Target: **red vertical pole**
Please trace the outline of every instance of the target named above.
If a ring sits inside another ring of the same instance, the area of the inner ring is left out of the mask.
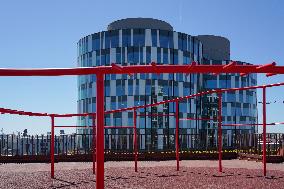
[[[93,132],[92,131],[93,139],[92,137],[93,141],[92,139],[93,146],[92,144],[93,148],[92,151],[93,149],[93,174],[95,174],[96,170],[95,172],[96,168],[96,151],[95,153],[96,147],[95,149],[96,141],[95,143],[96,139],[96,134],[95,119],[95,115],[92,116],[92,120]]]
[[[176,139],[175,143],[176,141],[176,157],[177,167],[177,171],[179,171],[179,103],[177,99],[176,104],[176,115],[175,113],[176,119],[176,130],[175,135]]]
[[[266,176],[266,87],[263,87],[263,175]]]
[[[134,109],[133,114],[133,116],[134,120],[133,118],[134,123],[133,121],[134,129],[134,151],[135,167],[135,172],[137,172],[137,160],[138,159],[137,155],[138,157],[137,152],[138,148],[137,147],[137,127],[136,123],[137,125],[136,120],[137,114],[136,109]]]
[[[51,115],[51,135],[50,146],[50,150],[51,166],[51,178],[54,178],[54,115]]]
[[[97,93],[96,102],[96,122],[97,120],[96,129],[96,160],[97,164],[96,169],[96,188],[99,189],[103,189],[104,187],[104,74],[97,74],[96,77],[96,89]]]
[[[222,94],[220,91],[218,94],[218,112],[219,110],[218,115],[218,143],[219,159],[219,172],[222,172]]]

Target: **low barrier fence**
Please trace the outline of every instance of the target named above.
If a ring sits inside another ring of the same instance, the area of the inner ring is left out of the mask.
[[[7,135],[0,135],[0,156],[17,156],[36,155],[46,156],[50,155],[50,135],[33,135],[23,136],[11,134]],[[88,134],[72,134],[68,135],[63,135],[55,136],[55,155],[73,155],[92,154],[92,135]],[[262,155],[263,138],[263,134],[239,134],[231,135],[223,134],[223,151]],[[157,134],[155,135],[137,134],[138,152],[143,154],[152,153],[163,153],[164,157],[168,153],[175,151],[175,134]],[[204,133],[198,134],[180,134],[179,139],[180,153],[208,153],[217,151],[217,136],[211,135],[204,135]],[[126,155],[127,153],[132,154],[134,151],[133,134],[105,134],[105,153],[109,153],[112,154],[117,153]],[[266,135],[267,139],[266,147],[267,155],[275,155],[284,154],[283,150],[284,134],[276,133],[271,133]]]

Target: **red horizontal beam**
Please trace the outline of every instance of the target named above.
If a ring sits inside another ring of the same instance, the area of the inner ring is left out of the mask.
[[[96,116],[96,113],[79,113],[77,114],[55,114],[54,117],[71,117],[86,116]]]
[[[0,76],[53,76],[76,75],[104,74],[111,74],[148,73],[209,73],[269,73],[284,74],[284,66],[279,66],[267,67],[260,69],[255,69],[263,65],[235,65],[233,69],[224,69],[224,65],[192,65],[193,63],[190,65],[158,65],[154,66],[150,65],[141,65],[123,66],[119,67],[122,69],[115,69],[111,66],[88,67],[68,68],[53,68],[31,69],[20,69],[0,68]]]
[[[266,77],[270,77],[278,74],[274,73],[268,73],[267,72]]]
[[[53,127],[60,128],[84,128],[93,127],[91,126],[55,126]]]

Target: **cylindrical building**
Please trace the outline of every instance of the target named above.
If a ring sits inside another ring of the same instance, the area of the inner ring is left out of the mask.
[[[83,67],[102,66],[114,63],[122,65],[144,65],[153,62],[160,64],[189,64],[193,61],[203,64],[228,64],[230,59],[230,43],[226,38],[213,36],[193,36],[183,33],[173,31],[173,26],[163,21],[150,18],[129,18],[110,23],[108,30],[89,35],[79,40],[78,45],[78,66]],[[215,88],[226,88],[256,85],[256,78],[254,74],[242,78],[237,74],[223,74],[216,76],[204,74],[137,74],[131,76],[123,75],[105,75],[105,110],[110,110],[147,104],[196,93],[205,90]],[[137,118],[139,150],[163,150],[174,149],[175,118],[171,116],[157,117],[145,117],[141,116]],[[223,118],[225,123],[239,122],[252,123],[256,122],[256,96],[255,91],[248,92],[224,93]],[[216,145],[216,123],[208,121],[192,121],[180,120],[180,147],[186,149]],[[179,104],[180,119],[189,118],[199,118],[216,114],[216,96],[185,100]],[[78,76],[78,113],[89,112],[96,112],[96,79],[94,75]],[[133,148],[133,129],[105,129],[105,149],[124,150]],[[133,112],[123,112],[113,114],[107,114],[105,118],[105,125],[112,126],[133,126]],[[141,109],[138,112],[161,114],[175,113],[174,103],[149,108]],[[224,132],[229,145],[233,145],[234,132],[240,132],[239,128],[227,128]],[[77,125],[91,125],[92,121],[88,118],[80,118]],[[78,129],[77,133],[91,133],[91,129]],[[254,132],[254,127],[247,127],[242,132]],[[237,62],[241,64],[247,63]]]

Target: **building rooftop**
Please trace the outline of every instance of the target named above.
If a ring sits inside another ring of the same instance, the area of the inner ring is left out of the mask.
[[[109,24],[107,28],[108,30],[127,29],[137,29],[135,28],[144,29],[157,29],[173,31],[173,27],[168,23],[164,21],[156,19],[150,18],[125,18],[127,19],[123,19],[115,21]]]

